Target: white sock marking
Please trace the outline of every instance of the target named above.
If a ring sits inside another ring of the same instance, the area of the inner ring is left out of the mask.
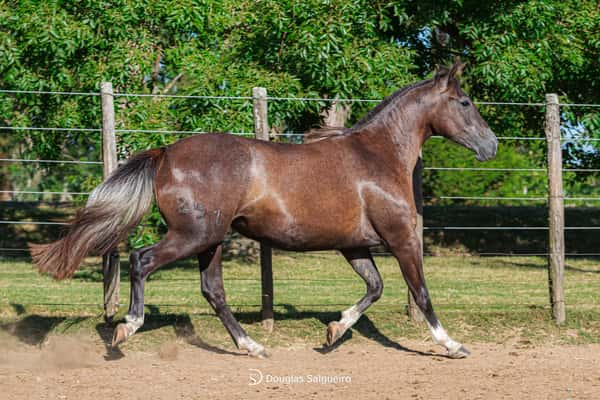
[[[256,355],[264,351],[264,347],[256,342],[248,336],[245,336],[239,340],[237,344],[240,349],[246,350],[250,353],[248,354]]]
[[[347,329],[354,325],[358,320],[362,314],[357,311],[356,306],[352,306],[352,307],[342,312],[342,319],[338,322],[341,324]]]
[[[456,352],[462,345],[450,338],[445,330],[439,322],[438,322],[436,327],[434,327],[428,323],[431,331],[432,337],[435,343],[442,345],[451,353]]]
[[[144,321],[144,317],[135,317],[128,314],[125,317],[125,321],[126,321],[125,325],[127,329],[128,335],[128,337],[131,336],[143,325]]]

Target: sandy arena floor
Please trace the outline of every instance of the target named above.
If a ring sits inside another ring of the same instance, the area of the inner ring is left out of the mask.
[[[212,351],[182,343],[167,342],[156,353],[130,352],[124,347],[123,354],[114,354],[109,360],[103,345],[94,342],[67,337],[52,337],[41,347],[24,346],[2,347],[0,354],[0,399],[224,399],[235,398],[254,399],[288,398],[369,399],[594,399],[600,398],[600,345],[570,346],[534,346],[517,342],[501,345],[479,344],[469,346],[474,354],[465,360],[452,360],[442,356],[439,349],[426,342],[408,341],[402,343],[407,349],[392,348],[373,343],[346,343],[330,353],[324,354],[310,347],[279,348],[271,350],[269,359],[259,360],[227,351]]]

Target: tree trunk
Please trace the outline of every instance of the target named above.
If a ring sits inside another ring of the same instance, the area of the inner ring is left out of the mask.
[[[10,174],[9,163],[3,162],[0,165],[0,192],[0,201],[11,201],[14,196],[10,193],[5,193],[5,191],[9,191],[13,190],[13,187]],[[0,158],[13,158],[7,154],[7,149],[10,149],[9,143],[8,134],[7,136],[0,138],[0,149],[3,149],[0,152]]]
[[[330,127],[344,127],[346,122],[350,115],[351,111],[351,107],[349,103],[341,103],[335,99],[329,108],[325,110],[321,114],[323,118],[323,126]]]
[[[10,174],[8,164],[4,163],[0,170],[0,192],[0,201],[12,201],[12,194],[5,191],[9,191],[13,190],[12,183],[10,179]],[[5,154],[0,154],[0,157],[5,158]]]

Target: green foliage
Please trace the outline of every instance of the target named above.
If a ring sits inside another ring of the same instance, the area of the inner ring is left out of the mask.
[[[434,0],[369,1],[361,0],[260,0],[256,1],[208,0],[117,0],[109,2],[86,0],[64,1],[0,0],[0,89],[97,92],[101,81],[111,81],[116,92],[233,96],[250,96],[253,86],[265,86],[272,97],[382,98],[408,83],[430,76],[436,65],[449,63],[458,55],[470,65],[462,84],[476,101],[544,102],[545,92],[558,92],[562,102],[599,103],[600,13],[594,0],[541,0],[486,2],[471,0],[438,1]],[[115,97],[117,129],[253,132],[251,101],[132,97]],[[99,97],[22,94],[0,95],[0,124],[11,126],[72,127],[99,128],[101,121]],[[545,174],[478,172],[465,173],[428,171],[425,190],[428,195],[540,195],[545,193]],[[0,137],[0,152],[12,157],[97,160],[101,157],[98,132],[4,131]],[[1,173],[18,190],[88,191],[100,181],[100,168],[54,165],[2,166]],[[600,139],[600,117],[595,108],[562,107],[563,134],[571,139],[565,143],[565,167],[600,167],[599,141],[581,142],[584,138]],[[481,106],[482,115],[499,136],[543,136],[543,107]],[[269,122],[274,131],[304,131],[318,124],[328,102],[270,101]],[[503,141],[497,160],[486,166],[541,167],[546,162],[544,141]],[[436,139],[428,144],[425,151],[426,165],[478,166],[469,152]],[[121,159],[138,151],[171,143],[181,136],[146,133],[120,133],[117,141]],[[600,189],[593,174],[565,174],[567,194],[597,195]],[[160,216],[155,210],[132,242],[137,246],[157,239]],[[353,102],[350,124],[362,116],[371,105]]]
[[[380,14],[375,4],[369,1],[317,0],[302,1],[296,0],[264,0],[254,2],[247,12],[249,29],[244,35],[239,52],[242,57],[259,63],[274,71],[286,71],[297,77],[305,87],[315,88],[320,94],[343,97],[359,96],[369,98],[380,98],[389,93],[391,89],[406,85],[417,78],[411,73],[415,53],[384,32],[380,27],[379,20]]]
[[[544,172],[516,171],[468,171],[446,170],[426,170],[424,174],[425,192],[435,198],[443,196],[460,196],[519,197],[542,197],[547,196],[547,185]],[[435,138],[430,140],[425,146],[423,156],[425,166],[436,167],[455,167],[514,168],[544,168],[544,166],[531,163],[535,152],[527,149],[531,143],[526,143],[520,151],[513,150],[516,146],[512,143],[501,142],[497,157],[483,166],[473,161],[473,156],[469,151],[448,141]],[[496,201],[488,201],[487,205],[496,204]],[[481,201],[476,201],[475,204],[486,204]]]

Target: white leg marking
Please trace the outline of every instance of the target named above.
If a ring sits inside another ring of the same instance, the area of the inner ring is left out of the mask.
[[[125,321],[126,321],[125,325],[127,330],[127,337],[131,336],[142,326],[144,322],[144,318],[143,316],[138,318],[139,317],[130,316],[128,313],[125,317]]]
[[[433,340],[436,344],[443,345],[447,349],[449,354],[453,354],[457,352],[462,346],[461,344],[455,341],[450,338],[445,330],[439,322],[437,322],[437,326],[435,327],[428,323],[430,328]]]
[[[237,344],[239,349],[246,350],[248,351],[249,355],[261,357],[267,356],[264,347],[256,342],[247,335],[239,340]]]
[[[355,305],[350,308],[342,312],[342,317],[339,323],[344,326],[344,330],[346,330],[352,326],[357,322],[361,315],[357,310]]]

